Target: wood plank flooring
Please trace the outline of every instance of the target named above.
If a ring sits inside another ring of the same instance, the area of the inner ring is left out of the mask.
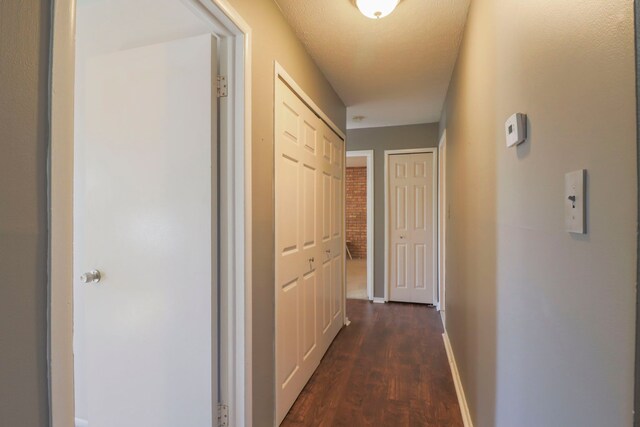
[[[420,426],[440,426],[455,427],[463,425],[454,385],[441,335],[443,331],[439,315],[435,309],[422,305],[394,303],[376,304],[360,300],[347,300],[347,314],[352,324],[343,328],[326,354],[319,367],[306,386],[281,425],[288,427],[311,426],[348,426],[352,427],[369,426],[383,427]]]

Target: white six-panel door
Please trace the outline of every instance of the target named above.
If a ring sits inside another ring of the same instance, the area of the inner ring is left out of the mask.
[[[435,304],[435,231],[434,200],[435,164],[433,151],[423,153],[399,154],[390,155],[388,167],[389,239],[390,246],[389,255],[389,299],[392,301]]]
[[[343,284],[344,255],[343,250],[343,178],[344,142],[278,78],[275,99],[275,212],[276,254],[275,267],[276,281],[276,413],[278,425],[282,421],[302,389],[317,367],[322,357],[343,324],[344,295]]]

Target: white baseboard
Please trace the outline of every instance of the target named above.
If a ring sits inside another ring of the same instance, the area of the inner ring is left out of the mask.
[[[464,427],[474,427],[472,422],[464,392],[460,378],[452,348],[446,331],[442,335],[453,378],[454,383],[462,416]]]
[[[383,298],[374,297],[373,299],[373,303],[385,303],[385,299]]]

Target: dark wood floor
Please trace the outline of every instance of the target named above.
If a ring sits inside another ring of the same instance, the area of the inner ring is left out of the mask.
[[[454,427],[463,425],[455,390],[441,334],[443,333],[439,315],[435,309],[422,305],[392,303],[386,304],[376,304],[360,300],[347,300],[347,315],[351,321],[351,325],[342,329],[319,366],[281,425],[286,426],[348,426],[352,427],[369,426],[385,427],[416,426],[441,426]]]

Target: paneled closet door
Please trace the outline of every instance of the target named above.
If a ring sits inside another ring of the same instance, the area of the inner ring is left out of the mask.
[[[342,326],[343,322],[343,313],[344,293],[343,284],[344,252],[342,231],[343,227],[343,177],[344,143],[325,123],[321,122],[322,141],[321,186],[322,219],[321,230],[321,238],[323,250],[322,267],[321,305],[320,328],[319,334],[321,338],[323,353],[329,346]]]
[[[275,101],[275,223],[276,255],[275,259],[276,291],[276,403],[277,421],[280,423],[317,367],[326,350],[343,324],[343,297],[342,211],[342,172],[344,152],[343,141],[305,104],[282,81],[278,80]]]

